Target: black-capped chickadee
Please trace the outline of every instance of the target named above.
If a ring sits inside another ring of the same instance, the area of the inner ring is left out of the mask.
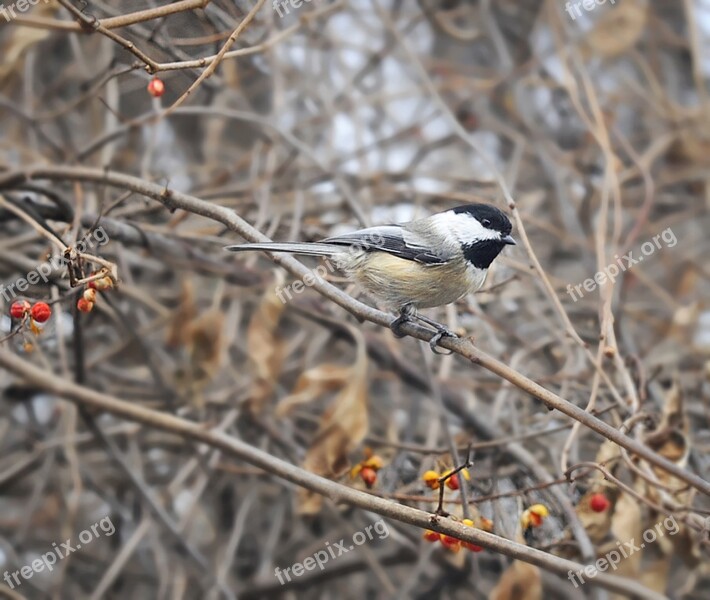
[[[416,309],[442,306],[456,301],[468,293],[477,291],[484,283],[489,266],[506,245],[516,244],[510,234],[512,226],[507,216],[496,207],[485,204],[468,204],[403,224],[375,226],[309,243],[252,243],[225,247],[231,251],[251,251],[282,252],[331,257],[335,265],[374,297],[391,309],[398,311],[400,316],[390,325],[395,333],[400,325],[410,318],[416,318],[434,327],[438,333],[429,341],[433,350],[443,335],[454,335],[442,325],[416,313]]]

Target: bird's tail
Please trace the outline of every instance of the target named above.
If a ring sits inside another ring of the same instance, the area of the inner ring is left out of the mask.
[[[225,247],[226,250],[235,252],[250,251],[281,252],[315,256],[329,256],[346,250],[341,246],[332,244],[318,243],[300,243],[296,242],[288,243],[271,242],[269,243],[252,243],[228,246]]]

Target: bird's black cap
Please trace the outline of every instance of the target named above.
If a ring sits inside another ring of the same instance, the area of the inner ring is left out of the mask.
[[[512,229],[512,225],[506,214],[496,207],[488,204],[468,204],[453,208],[451,211],[458,214],[463,213],[468,214],[474,217],[483,225],[489,229],[498,231],[504,236],[510,235]]]

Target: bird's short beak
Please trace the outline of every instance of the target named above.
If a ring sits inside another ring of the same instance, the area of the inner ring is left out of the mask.
[[[512,236],[508,235],[506,236],[501,238],[502,242],[508,245],[516,245],[516,243]]]

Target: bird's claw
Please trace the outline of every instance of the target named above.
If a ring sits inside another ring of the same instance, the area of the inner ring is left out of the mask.
[[[401,332],[401,326],[410,319],[408,316],[401,313],[395,320],[390,323],[390,328],[393,333],[397,338],[401,338],[405,336],[405,334]]]
[[[397,338],[401,338],[405,336],[405,334],[401,332],[401,326],[412,319],[413,314],[415,314],[414,308],[410,305],[406,305],[401,308],[399,316],[395,320],[390,323],[390,328],[393,333]]]
[[[437,346],[440,340],[444,337],[450,337],[457,338],[459,335],[444,327],[440,327],[437,331],[432,337],[429,341],[429,345],[433,353],[441,355],[447,355],[452,354],[452,351],[443,352],[438,350]]]
[[[401,326],[408,321],[416,319],[434,328],[435,332],[429,341],[429,346],[434,354],[447,355],[453,352],[442,352],[438,350],[437,346],[440,340],[444,337],[450,337],[457,338],[457,334],[440,324],[422,315],[417,314],[416,310],[411,305],[407,305],[402,308],[398,317],[390,323],[390,328],[395,336],[400,338],[405,336],[401,331]]]

